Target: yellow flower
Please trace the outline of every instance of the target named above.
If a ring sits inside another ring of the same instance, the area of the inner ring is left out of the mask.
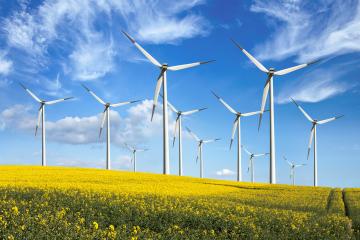
[[[15,205],[13,208],[12,206],[12,211],[14,215],[18,215],[19,213],[19,211],[17,207]]]
[[[97,222],[94,221],[92,224],[93,224],[93,229],[98,230],[99,226]]]

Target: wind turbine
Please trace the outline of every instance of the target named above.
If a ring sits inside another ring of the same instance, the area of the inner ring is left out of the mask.
[[[203,178],[203,165],[202,150],[203,144],[214,142],[220,140],[220,138],[205,140],[201,139],[194,133],[188,128],[186,127],[187,130],[191,135],[198,143],[198,151],[196,161],[197,162],[199,158],[200,164],[200,178]]]
[[[253,184],[254,182],[254,158],[264,156],[269,155],[269,153],[265,153],[257,154],[252,153],[249,151],[243,146],[242,146],[245,152],[250,156],[249,160],[248,173],[251,169],[251,180]]]
[[[292,72],[303,68],[315,63],[319,61],[319,60],[299,65],[281,70],[277,71],[273,68],[268,68],[270,69],[265,68],[262,64],[243,48],[239,44],[232,40],[235,45],[255,64],[258,69],[267,74],[267,79],[264,87],[261,106],[261,111],[259,119],[259,128],[260,128],[262,117],[264,111],[268,93],[270,90],[270,150],[270,183],[274,184],[276,183],[275,154],[275,139],[274,112],[274,100],[273,77],[278,76],[285,75]]]
[[[292,101],[299,109],[304,115],[312,124],[312,126],[310,134],[310,138],[308,148],[307,159],[309,159],[309,156],[313,139],[314,139],[314,186],[318,186],[317,166],[317,125],[319,125],[327,123],[335,120],[344,116],[345,115],[342,115],[326,119],[322,120],[316,120],[310,117],[305,111],[299,104],[295,102],[295,100],[291,98]]]
[[[46,136],[45,117],[45,106],[54,104],[67,100],[74,98],[72,97],[62,98],[60,99],[48,101],[42,100],[26,87],[23,84],[19,83],[26,92],[28,92],[31,97],[37,101],[40,105],[38,112],[38,118],[35,130],[35,136],[37,135],[37,131],[41,120],[42,130],[42,166],[46,166],[47,165],[46,154]]]
[[[306,164],[295,164],[292,162],[288,161],[286,157],[284,156],[283,155],[284,160],[289,164],[290,168],[290,179],[292,179],[292,185],[295,185],[295,168],[299,167],[306,166]]]
[[[139,102],[140,100],[133,101],[129,101],[117,103],[107,103],[99,97],[92,91],[89,88],[82,84],[82,85],[85,89],[87,91],[100,103],[104,106],[104,109],[100,128],[99,137],[100,139],[102,132],[106,119],[107,125],[106,124],[107,132],[107,137],[106,144],[107,142],[106,153],[106,169],[109,170],[111,169],[110,145],[110,107],[118,107],[126,105],[132,103]]]
[[[131,147],[127,144],[124,145],[128,148],[128,150],[132,152],[133,156],[131,160],[133,163],[133,171],[136,172],[136,153],[139,152],[143,152],[149,150],[147,149],[138,149],[134,147]]]
[[[242,175],[241,160],[242,156],[241,151],[241,117],[246,117],[255,115],[261,113],[261,111],[250,112],[246,113],[242,113],[235,110],[229,105],[220,97],[216,94],[217,93],[212,92],[215,97],[232,113],[235,115],[235,119],[233,123],[232,133],[231,138],[230,145],[230,149],[231,149],[234,138],[234,137],[236,130],[238,130],[237,135],[237,142],[238,140],[237,149],[237,181],[242,181]]]
[[[170,174],[169,157],[169,145],[168,126],[167,91],[167,70],[176,71],[194,67],[212,62],[214,61],[196,62],[192,63],[173,66],[170,66],[166,63],[161,64],[144,49],[133,39],[130,35],[123,31],[124,34],[136,47],[151,63],[160,69],[160,73],[158,77],[154,95],[152,111],[151,120],[152,120],[157,103],[161,87],[163,87],[163,94],[162,92],[163,98],[163,174]]]
[[[176,138],[177,130],[178,132],[179,138],[178,142],[179,146],[179,176],[182,176],[182,116],[187,116],[204,110],[208,108],[203,108],[187,111],[180,111],[175,108],[169,101],[168,104],[168,105],[172,111],[176,114],[177,114],[175,125],[174,135],[173,140],[173,146],[174,146]]]

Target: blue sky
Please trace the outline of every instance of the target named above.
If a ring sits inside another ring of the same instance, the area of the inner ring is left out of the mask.
[[[236,150],[228,151],[233,117],[211,94],[210,90],[214,91],[238,111],[258,111],[266,77],[228,39],[234,38],[267,67],[284,68],[316,59],[324,59],[320,63],[275,79],[277,176],[279,183],[289,183],[290,170],[282,155],[297,163],[307,163],[306,167],[297,169],[297,184],[312,185],[312,160],[306,160],[307,146],[311,125],[289,99],[290,95],[297,100],[312,117],[319,119],[345,114],[345,118],[318,127],[319,184],[329,186],[360,186],[360,179],[358,175],[360,147],[359,135],[360,106],[359,97],[360,1],[239,1],[183,0],[173,1],[80,0],[8,1],[0,0],[0,135],[1,149],[0,164],[26,164],[39,165],[41,161],[41,137],[33,137],[38,106],[16,82],[22,82],[42,98],[50,100],[74,95],[74,100],[47,107],[48,164],[56,165],[105,168],[105,149],[104,138],[98,139],[100,113],[104,109],[79,84],[84,83],[107,101],[114,102],[126,100],[146,99],[140,103],[115,109],[111,112],[112,126],[112,164],[115,169],[130,170],[130,154],[123,146],[124,142],[141,147],[149,147],[150,151],[138,154],[138,170],[160,173],[162,169],[162,137],[160,104],[152,124],[149,120],[158,69],[154,68],[120,32],[125,29],[149,52],[161,62],[166,62],[173,65],[215,59],[215,63],[168,74],[169,101],[181,111],[205,106],[210,109],[183,119],[183,126],[188,126],[200,137],[207,138],[220,137],[222,141],[204,146],[205,177],[235,180]],[[242,142],[252,152],[267,152],[269,147],[268,127],[270,122],[266,114],[261,130],[257,130],[258,117],[243,118],[242,123]],[[199,176],[199,167],[196,163],[196,143],[185,133],[184,140],[184,175]],[[255,181],[268,182],[269,159],[265,158],[255,159]],[[177,147],[170,148],[171,174],[177,174]],[[248,158],[243,154],[243,179],[249,182],[250,176],[247,172]],[[170,115],[170,138],[173,134],[174,116]]]

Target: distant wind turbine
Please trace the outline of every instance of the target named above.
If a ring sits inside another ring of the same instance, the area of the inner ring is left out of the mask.
[[[246,113],[242,113],[235,110],[229,105],[220,97],[216,94],[217,93],[212,92],[215,97],[232,113],[235,115],[235,119],[233,123],[232,133],[231,138],[230,145],[230,149],[231,149],[234,138],[234,137],[236,130],[238,130],[237,135],[237,143],[238,141],[237,148],[237,181],[242,181],[242,174],[241,161],[242,157],[241,150],[241,117],[246,117],[255,115],[261,113],[261,111],[250,112]]]
[[[194,133],[188,128],[186,127],[187,130],[196,141],[197,141],[198,145],[198,151],[196,161],[197,162],[199,158],[200,164],[200,178],[203,178],[203,165],[202,150],[203,144],[214,142],[220,140],[220,138],[205,140],[201,139]]]
[[[134,147],[132,147],[127,144],[125,144],[125,145],[129,151],[131,151],[133,155],[131,161],[133,164],[133,171],[136,172],[136,166],[137,168],[136,162],[137,158],[136,160],[136,154],[137,152],[141,152],[148,151],[148,149],[138,149]]]
[[[306,113],[304,109],[297,103],[296,103],[294,99],[291,98],[292,101],[304,115],[312,124],[312,126],[310,136],[309,144],[308,146],[307,159],[309,159],[309,156],[313,139],[314,139],[314,186],[318,186],[317,166],[317,126],[319,123],[319,125],[327,123],[335,120],[340,118],[344,116],[345,115],[342,115],[326,119],[322,120],[316,120],[310,117],[310,115]]]
[[[253,184],[255,182],[254,175],[254,158],[264,156],[269,155],[269,153],[265,153],[257,154],[252,153],[249,151],[243,146],[242,147],[246,153],[250,156],[249,161],[248,170],[247,170],[248,172],[251,171],[251,180]]]
[[[284,160],[289,164],[290,168],[290,179],[292,179],[292,185],[295,185],[295,168],[299,167],[306,166],[306,164],[295,164],[292,162],[288,161],[286,157],[284,156],[283,155]]]
[[[181,176],[183,175],[182,164],[182,116],[187,116],[204,110],[208,108],[203,108],[187,111],[180,111],[175,108],[169,101],[168,104],[168,105],[172,111],[176,114],[177,114],[175,125],[174,135],[173,140],[173,145],[174,147],[177,133],[179,136],[179,141],[178,139],[179,147],[179,176]],[[178,130],[178,134],[177,132]]]
[[[232,40],[235,45],[256,65],[256,67],[267,74],[267,79],[264,87],[261,106],[261,113],[259,119],[259,129],[260,127],[262,118],[262,114],[264,111],[268,93],[270,89],[270,150],[270,183],[275,184],[276,182],[276,175],[275,162],[276,164],[275,155],[275,137],[274,116],[275,112],[274,111],[274,101],[273,78],[275,76],[279,76],[284,75],[303,68],[315,63],[319,61],[319,60],[299,65],[281,70],[277,71],[273,68],[268,68],[270,69],[265,68],[262,64],[243,48],[239,44]]]
[[[158,77],[154,95],[152,111],[151,120],[152,120],[157,103],[159,94],[162,86],[163,88],[163,94],[162,92],[163,98],[163,174],[170,174],[169,155],[169,145],[168,126],[167,91],[167,70],[176,71],[194,67],[212,62],[214,61],[197,62],[188,64],[170,66],[166,63],[161,64],[144,49],[133,39],[130,35],[123,31],[124,34],[135,46],[150,62],[160,69],[160,73]]]
[[[139,100],[133,101],[129,101],[117,103],[111,104],[113,103],[107,103],[99,97],[92,91],[89,88],[82,84],[86,91],[90,93],[98,102],[104,106],[104,108],[101,125],[100,127],[99,138],[101,137],[102,131],[104,127],[105,121],[106,119],[107,125],[106,124],[107,130],[107,139],[106,144],[107,142],[106,153],[106,169],[109,170],[111,169],[110,145],[110,107],[118,107],[137,102],[141,101]]]
[[[56,100],[48,101],[42,100],[39,98],[31,91],[26,87],[23,84],[19,83],[25,91],[27,91],[30,96],[37,101],[40,105],[38,112],[38,118],[35,130],[35,136],[37,135],[37,131],[41,120],[42,130],[42,166],[46,166],[47,165],[46,154],[46,136],[45,117],[45,106],[54,104],[67,100],[71,99],[74,97],[63,98]]]

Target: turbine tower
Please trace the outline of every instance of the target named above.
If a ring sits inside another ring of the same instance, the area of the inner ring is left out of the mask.
[[[205,140],[201,139],[188,128],[186,127],[187,130],[191,135],[198,143],[198,151],[196,161],[197,162],[199,158],[200,164],[200,178],[203,178],[203,165],[202,150],[203,144],[214,142],[220,140],[220,138]]]
[[[174,135],[173,140],[173,146],[174,146],[176,138],[177,133],[179,136],[178,144],[179,144],[178,148],[179,152],[179,176],[181,176],[183,175],[182,164],[182,116],[187,116],[204,110],[208,108],[203,108],[187,111],[180,111],[175,108],[169,101],[168,104],[168,105],[171,110],[176,114],[177,114],[175,125]],[[177,132],[178,130],[178,134]]]
[[[139,152],[143,152],[149,150],[147,149],[138,149],[134,147],[131,147],[127,144],[125,144],[125,145],[130,152],[132,152],[133,155],[131,161],[133,164],[133,171],[136,172],[136,166],[137,168],[136,161],[136,153]]]
[[[129,101],[117,103],[107,103],[99,97],[92,91],[89,88],[82,84],[86,91],[90,93],[98,102],[104,106],[104,109],[100,128],[99,137],[100,139],[102,132],[103,128],[106,120],[107,126],[106,124],[107,132],[107,136],[106,141],[107,145],[106,150],[106,169],[109,170],[111,169],[110,145],[110,108],[114,108],[126,105],[132,103],[139,102],[140,100],[133,101]]]
[[[123,31],[124,34],[135,46],[151,63],[160,69],[160,73],[157,80],[153,102],[152,112],[151,119],[152,120],[157,103],[159,94],[162,86],[163,88],[163,94],[162,92],[163,98],[163,174],[170,174],[169,155],[169,145],[168,126],[167,91],[167,70],[176,71],[194,67],[212,62],[213,61],[198,62],[187,64],[172,66],[170,66],[166,63],[161,64],[144,49],[133,39],[130,35]]]
[[[284,156],[283,155],[284,160],[289,164],[290,168],[290,179],[292,179],[292,185],[295,185],[295,168],[299,167],[306,166],[306,164],[295,164],[292,162],[288,161],[286,157]]]
[[[291,98],[292,101],[312,124],[312,128],[311,128],[309,144],[308,146],[307,159],[309,159],[310,150],[311,150],[312,141],[314,140],[314,152],[313,150],[314,156],[314,186],[318,186],[317,166],[317,125],[319,125],[327,123],[335,120],[344,116],[345,115],[342,115],[322,120],[316,120],[310,117],[310,115],[306,113],[304,109],[297,103],[296,103],[294,99]]]
[[[39,98],[31,91],[26,87],[23,84],[19,83],[25,91],[27,91],[32,98],[40,104],[40,106],[38,112],[38,118],[35,130],[35,136],[37,135],[37,131],[41,120],[42,130],[42,166],[46,166],[47,165],[46,152],[46,136],[45,117],[45,106],[54,104],[67,100],[71,99],[74,97],[63,98],[56,100],[48,101],[42,100]]]
[[[235,110],[229,105],[220,97],[216,94],[217,93],[212,92],[215,97],[232,113],[235,115],[235,119],[233,123],[232,133],[230,143],[230,149],[231,149],[234,138],[234,137],[236,130],[238,130],[237,135],[237,143],[238,141],[237,148],[237,181],[242,181],[242,172],[241,161],[242,157],[241,148],[241,117],[246,117],[255,115],[261,113],[261,111],[250,112],[246,113],[242,113]]]
[[[241,147],[243,147],[245,152],[249,155],[250,158],[249,159],[248,172],[251,170],[251,180],[253,184],[255,182],[254,177],[254,158],[264,156],[269,155],[269,153],[256,154],[252,153],[249,151],[243,146]]]
[[[273,77],[278,76],[284,75],[303,68],[315,63],[319,60],[299,65],[292,67],[277,71],[273,68],[268,68],[270,69],[265,68],[262,64],[249,53],[233,40],[232,40],[235,45],[255,64],[258,69],[267,74],[267,79],[264,87],[261,106],[261,111],[259,119],[259,128],[260,128],[262,117],[264,111],[268,93],[270,90],[270,150],[270,183],[275,185],[276,181],[276,168],[275,163],[276,165],[275,150],[275,138],[274,113],[275,115],[274,108],[274,100]]]

